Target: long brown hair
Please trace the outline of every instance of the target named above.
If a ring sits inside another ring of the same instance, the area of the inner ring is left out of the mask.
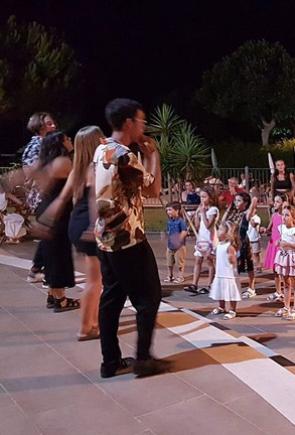
[[[80,129],[77,133],[74,140],[74,149],[73,172],[73,196],[74,200],[78,200],[82,197],[85,184],[87,171],[92,160],[96,149],[100,144],[100,140],[105,137],[101,129],[97,126],[87,126]]]

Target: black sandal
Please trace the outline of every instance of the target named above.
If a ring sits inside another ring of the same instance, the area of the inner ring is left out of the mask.
[[[80,301],[79,299],[75,299],[64,297],[60,299],[55,299],[55,301],[54,312],[59,313],[57,312],[61,312],[68,311],[78,309],[80,308]]]
[[[200,289],[199,288],[198,294],[208,294],[209,292],[210,291],[206,288],[204,287]]]
[[[192,284],[193,285],[190,285],[186,287],[183,288],[184,291],[190,292],[195,294],[199,294],[198,289],[198,287],[197,286]]]
[[[47,303],[46,305],[48,309],[56,308],[55,307],[55,299],[53,295],[48,295],[47,298]]]

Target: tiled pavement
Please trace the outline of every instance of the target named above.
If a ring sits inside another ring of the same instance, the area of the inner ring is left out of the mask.
[[[100,379],[98,369],[100,362],[99,341],[77,343],[75,336],[79,320],[77,311],[55,314],[45,308],[45,292],[40,286],[27,283],[25,279],[34,244],[27,242],[16,247],[8,246],[0,250],[0,435],[33,435],[37,434],[56,435],[126,435],[241,434],[290,435],[294,433],[295,415],[294,407],[295,391],[294,363],[295,359],[294,336],[294,324],[273,317],[275,306],[266,302],[266,293],[271,291],[273,284],[270,276],[262,275],[257,286],[259,294],[256,298],[240,304],[238,317],[230,322],[208,316],[213,304],[207,296],[192,297],[181,290],[174,291],[164,297],[158,317],[154,346],[155,356],[172,359],[173,365],[170,373],[146,379],[136,379],[131,374],[105,380]],[[136,333],[134,310],[128,306],[123,313],[120,325],[120,340],[124,355],[133,355]],[[156,239],[151,241],[157,255],[161,277],[165,276],[164,243]],[[76,259],[76,270],[83,272],[82,260]],[[70,294],[78,295],[81,289],[77,286]],[[191,273],[192,261],[188,260],[188,273]]]

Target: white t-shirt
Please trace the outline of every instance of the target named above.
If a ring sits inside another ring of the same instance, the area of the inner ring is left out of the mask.
[[[278,226],[278,229],[281,235],[281,240],[290,243],[295,243],[295,227],[291,227],[289,228],[284,224]]]
[[[255,242],[259,240],[260,238],[260,233],[259,231],[261,223],[261,219],[256,213],[250,220],[247,233],[248,237],[250,242]],[[255,223],[256,225],[254,228],[251,224],[251,221]]]
[[[216,224],[215,224],[209,229],[207,229],[204,222],[203,221],[201,213],[200,216],[200,225],[198,233],[197,242],[203,241],[207,241],[212,243],[213,247],[216,247],[218,242]],[[216,219],[215,223],[219,218],[219,211],[217,207],[213,206],[211,206],[206,212],[206,218],[210,220],[214,215]]]

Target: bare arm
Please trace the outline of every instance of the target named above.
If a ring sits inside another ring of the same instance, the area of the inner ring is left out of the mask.
[[[282,241],[278,241],[278,246],[284,249],[293,249],[291,250],[295,249],[295,241],[294,243],[288,242],[281,240]]]
[[[235,268],[237,264],[237,260],[236,251],[233,246],[229,246],[227,251],[228,253],[228,258],[230,263],[231,263]]]
[[[18,205],[22,205],[22,201],[13,194],[11,193],[6,193],[6,197],[16,204]]]
[[[246,214],[246,218],[249,222],[250,220],[255,213],[255,210],[257,205],[258,199],[255,197],[253,197],[249,208]]]
[[[206,215],[206,210],[201,204],[200,209],[200,213],[205,226],[207,229],[211,229],[214,225],[217,219],[217,215],[210,216],[208,219]]]

